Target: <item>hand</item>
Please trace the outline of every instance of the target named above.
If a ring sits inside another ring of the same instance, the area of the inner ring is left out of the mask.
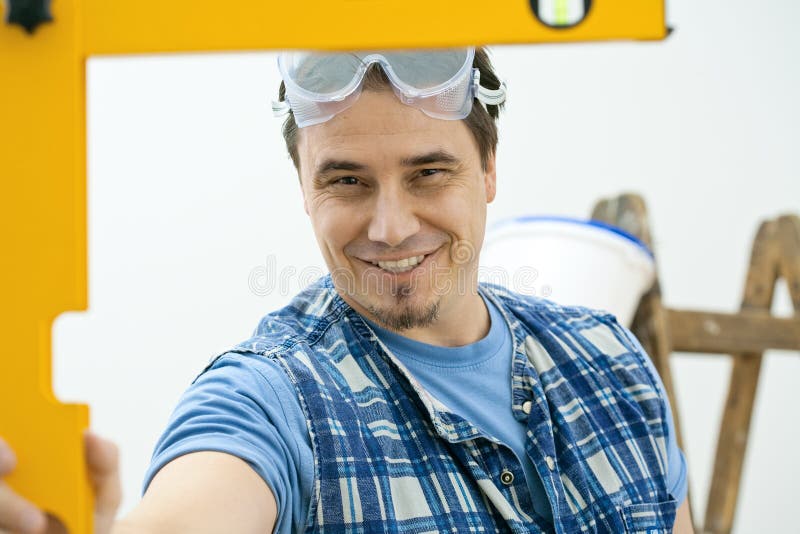
[[[113,443],[87,431],[84,435],[84,445],[89,479],[95,493],[95,512],[94,516],[95,534],[109,534],[121,499],[121,487],[119,473],[118,449]],[[18,532],[28,534],[54,534],[66,532],[59,522],[49,517],[31,503],[17,495],[1,480],[16,467],[16,457],[6,442],[0,438],[0,534],[8,532]]]

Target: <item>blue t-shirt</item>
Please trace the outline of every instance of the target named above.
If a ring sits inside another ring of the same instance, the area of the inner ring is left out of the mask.
[[[305,418],[293,387],[277,363],[256,354],[229,354],[221,357],[189,387],[181,399],[156,446],[151,464],[144,478],[143,493],[159,469],[178,456],[197,451],[217,451],[229,453],[247,461],[272,489],[279,511],[275,532],[283,534],[304,530],[311,495],[314,473],[313,453]],[[369,323],[381,340],[430,394],[450,409],[509,446],[521,461],[537,514],[551,521],[552,513],[540,479],[525,451],[525,425],[514,418],[511,409],[511,365],[513,346],[511,334],[499,310],[489,300],[483,299],[490,313],[491,323],[489,334],[477,342],[461,347],[441,347],[413,340]],[[668,409],[667,418],[669,426],[667,444],[670,493],[681,504],[687,492],[686,461],[677,445],[672,416]],[[644,352],[635,337],[631,340]],[[647,357],[654,375],[658,376]]]

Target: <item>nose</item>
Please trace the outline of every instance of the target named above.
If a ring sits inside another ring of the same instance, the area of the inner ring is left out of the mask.
[[[417,233],[420,229],[420,223],[414,212],[414,199],[399,190],[391,188],[386,188],[378,193],[368,229],[368,237],[371,241],[382,242],[389,246],[394,247],[399,245],[409,237]]]

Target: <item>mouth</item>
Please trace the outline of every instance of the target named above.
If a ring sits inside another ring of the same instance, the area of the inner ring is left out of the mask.
[[[386,273],[396,275],[409,273],[422,269],[429,263],[431,258],[440,250],[436,249],[430,252],[418,255],[413,255],[393,260],[365,260],[358,258],[365,263],[377,267]]]

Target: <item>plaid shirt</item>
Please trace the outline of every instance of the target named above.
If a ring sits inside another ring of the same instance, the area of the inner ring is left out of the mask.
[[[512,409],[516,419],[527,424],[527,451],[541,479],[553,510],[552,527],[535,515],[521,464],[510,449],[448,409],[427,393],[389,352],[366,323],[336,292],[328,275],[296,296],[286,307],[263,317],[253,337],[235,347],[232,352],[253,352],[278,361],[294,385],[307,421],[314,453],[315,475],[306,532],[515,532],[637,532],[654,533],[671,532],[676,505],[667,488],[665,400],[640,353],[611,314],[586,308],[561,306],[547,300],[523,296],[494,285],[481,284],[480,290],[500,308],[513,334]]]

